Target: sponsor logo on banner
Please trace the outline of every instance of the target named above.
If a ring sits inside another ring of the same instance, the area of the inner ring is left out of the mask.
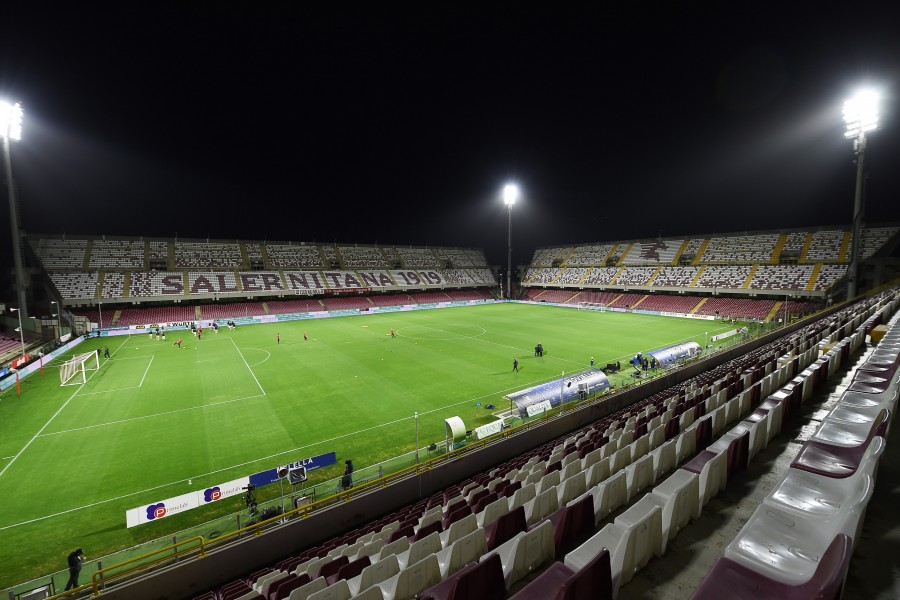
[[[500,432],[502,429],[502,423],[501,419],[496,421],[476,428],[473,431],[475,439],[479,440],[490,436]]]
[[[529,417],[532,417],[536,415],[550,410],[552,407],[550,402],[546,400],[535,404],[530,405],[526,407],[526,412]]]

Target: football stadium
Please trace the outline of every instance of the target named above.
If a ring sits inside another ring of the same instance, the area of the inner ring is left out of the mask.
[[[4,577],[18,591],[45,587],[60,593],[67,578],[51,548],[59,537],[88,538],[100,558],[85,563],[86,591],[106,584],[104,595],[138,586],[193,585],[211,589],[207,597],[290,597],[298,589],[364,586],[366,568],[384,561],[397,572],[374,586],[419,585],[418,594],[471,571],[480,583],[494,576],[465,566],[501,547],[498,576],[504,597],[521,581],[533,596],[562,573],[592,572],[623,585],[695,520],[733,477],[748,477],[755,457],[802,422],[817,387],[829,385],[828,373],[842,371],[890,320],[899,299],[893,287],[839,304],[827,300],[845,284],[849,229],[809,229],[696,238],[643,240],[536,249],[512,298],[506,298],[479,249],[304,244],[297,242],[138,239],[29,235],[26,256],[43,274],[45,291],[63,307],[57,317],[37,320],[58,342],[28,344],[27,362],[3,380],[3,485]],[[857,413],[836,405],[846,429],[823,422],[821,439],[811,436],[809,471],[824,476],[822,451],[860,447],[885,420],[870,395],[875,382],[862,370],[849,388],[864,387]],[[898,226],[863,229],[861,253],[866,261],[898,242]],[[432,573],[406,583],[398,559]],[[256,563],[251,573],[222,577],[231,562]],[[617,563],[640,529],[642,553]],[[846,531],[852,515],[831,515],[836,531]],[[840,493],[872,492],[863,478]],[[792,487],[785,510],[806,506]],[[19,357],[19,339],[10,339],[6,352]],[[66,494],[48,493],[48,480]]]
[[[890,95],[865,86],[842,105],[808,106],[810,90],[822,88],[827,44],[771,29],[779,48],[761,47],[758,26],[653,11],[575,18],[516,14],[488,17],[300,15],[285,7],[283,13],[149,15],[142,24],[110,14],[59,20],[1,35],[11,52],[0,66],[0,128],[3,192],[11,223],[2,250],[0,376],[0,597],[15,600],[104,597],[116,600],[520,600],[897,598],[900,443],[891,427],[900,391],[900,224],[892,176]],[[811,115],[785,126],[801,104]],[[601,130],[615,140],[598,149]]]

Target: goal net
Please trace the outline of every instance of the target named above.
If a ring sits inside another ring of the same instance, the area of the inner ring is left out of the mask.
[[[579,310],[592,310],[596,311],[605,312],[607,306],[601,303],[587,302],[579,302],[578,305]]]
[[[65,362],[61,365],[60,372],[61,386],[80,385],[85,383],[87,379],[87,372],[99,369],[99,357],[96,351],[76,355],[71,359]]]

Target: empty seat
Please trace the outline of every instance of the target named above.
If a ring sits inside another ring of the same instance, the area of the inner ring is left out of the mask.
[[[306,600],[313,594],[326,588],[327,584],[325,578],[317,578],[291,591],[289,597],[288,595],[289,600]]]
[[[854,447],[835,446],[828,444],[823,444],[810,440],[803,444],[790,467],[825,476],[840,478],[848,477],[854,474],[861,464],[869,461],[878,460],[884,448],[884,440],[880,437],[874,437],[869,443]]]
[[[599,525],[600,521],[614,511],[627,502],[627,491],[626,476],[624,471],[612,475],[609,479],[592,488],[588,493],[592,494],[595,513],[595,525]]]
[[[635,572],[644,566],[653,555],[661,556],[664,549],[661,514],[659,507],[645,497],[618,517],[614,523],[608,524],[600,531],[565,557],[565,564],[574,569],[581,569],[606,547],[610,553],[612,578],[614,586],[614,595],[619,587],[631,580]]]
[[[798,517],[796,513],[775,505],[762,503],[741,530],[737,537],[726,547],[724,556],[771,579],[790,585],[800,585],[813,577],[820,558],[826,551],[837,535],[842,534],[852,539],[872,491],[870,478],[868,486],[862,491],[863,497],[833,516],[818,518]]]
[[[484,530],[480,528],[449,545],[449,547],[437,552],[437,556],[442,579],[452,575],[470,563],[477,560],[488,552],[487,539]]]
[[[684,465],[681,469],[697,474],[699,478],[699,502],[698,511],[704,506],[716,495],[725,488],[727,481],[727,457],[726,450],[718,453],[705,449],[689,462]]]
[[[511,539],[517,534],[527,530],[527,521],[525,508],[521,506],[503,515],[494,522],[488,525],[485,529],[487,548],[491,550]]]
[[[851,554],[851,543],[848,537],[840,535],[834,539],[819,561],[812,577],[805,581],[794,585],[785,583],[772,579],[726,557],[720,558],[692,596],[692,600],[720,600],[724,598],[733,598],[737,600],[757,600],[762,598],[809,599],[840,599],[849,565]]]
[[[392,577],[377,584],[381,589],[385,600],[405,600],[417,596],[422,592],[440,582],[441,578],[438,562],[436,555],[432,554],[416,563],[408,566]]]
[[[364,568],[370,565],[371,561],[369,556],[364,556],[342,566],[334,575],[327,578],[329,584],[339,580],[348,580],[360,574]]]
[[[609,551],[604,549],[580,570],[575,570],[558,561],[513,596],[510,600],[613,600]]]
[[[478,527],[476,517],[473,513],[451,524],[449,528],[440,533],[442,546],[446,547],[466,535],[474,531]]]
[[[503,600],[506,596],[506,590],[500,557],[493,553],[479,562],[471,563],[455,574],[450,576],[440,583],[426,590],[421,596],[422,600]]]
[[[348,584],[354,596],[374,585],[378,583],[386,580],[400,572],[399,563],[395,555],[391,555],[363,569],[360,575],[348,580]]]
[[[659,479],[665,474],[674,469],[676,465],[676,440],[672,439],[665,442],[657,448],[653,450],[650,454],[653,458],[654,464],[654,478]]]
[[[417,563],[432,554],[436,553],[442,549],[440,535],[438,532],[434,532],[422,539],[414,542],[410,545],[408,550],[397,554],[397,559],[401,569],[411,564]]]
[[[535,498],[524,505],[525,516],[528,525],[533,525],[546,517],[558,508],[558,497],[555,486],[545,491],[536,495]]]
[[[561,556],[575,546],[579,545],[595,532],[595,516],[593,504],[593,497],[589,494],[585,494],[581,497],[567,506],[562,506],[547,518],[554,526],[554,544],[556,556]]]
[[[586,475],[583,471],[579,471],[578,473],[562,481],[557,487],[557,506],[563,506],[586,492]]]
[[[495,521],[501,516],[509,511],[509,503],[506,497],[502,497],[497,499],[496,499],[485,507],[484,510],[476,514],[476,519],[479,527],[482,527]]]
[[[495,549],[489,556],[494,554],[499,555],[501,560],[506,588],[510,589],[515,583],[544,563],[552,561],[555,556],[552,523],[545,521],[530,531],[517,534],[514,538]]]
[[[627,499],[634,498],[639,492],[653,484],[655,480],[652,455],[645,455],[625,468],[626,479]]]
[[[662,521],[662,534],[664,540],[672,540],[681,529],[687,525],[690,519],[699,517],[700,511],[699,482],[699,475],[684,469],[678,469],[664,481],[655,487],[649,496],[652,501],[660,508]]]

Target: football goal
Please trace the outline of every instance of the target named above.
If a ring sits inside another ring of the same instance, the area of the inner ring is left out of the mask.
[[[71,359],[65,362],[61,365],[60,372],[61,386],[80,385],[85,383],[87,379],[87,372],[99,369],[99,357],[96,351],[76,355]]]
[[[608,307],[604,304],[600,303],[588,302],[578,302],[578,310],[592,310],[601,312],[605,312]]]

